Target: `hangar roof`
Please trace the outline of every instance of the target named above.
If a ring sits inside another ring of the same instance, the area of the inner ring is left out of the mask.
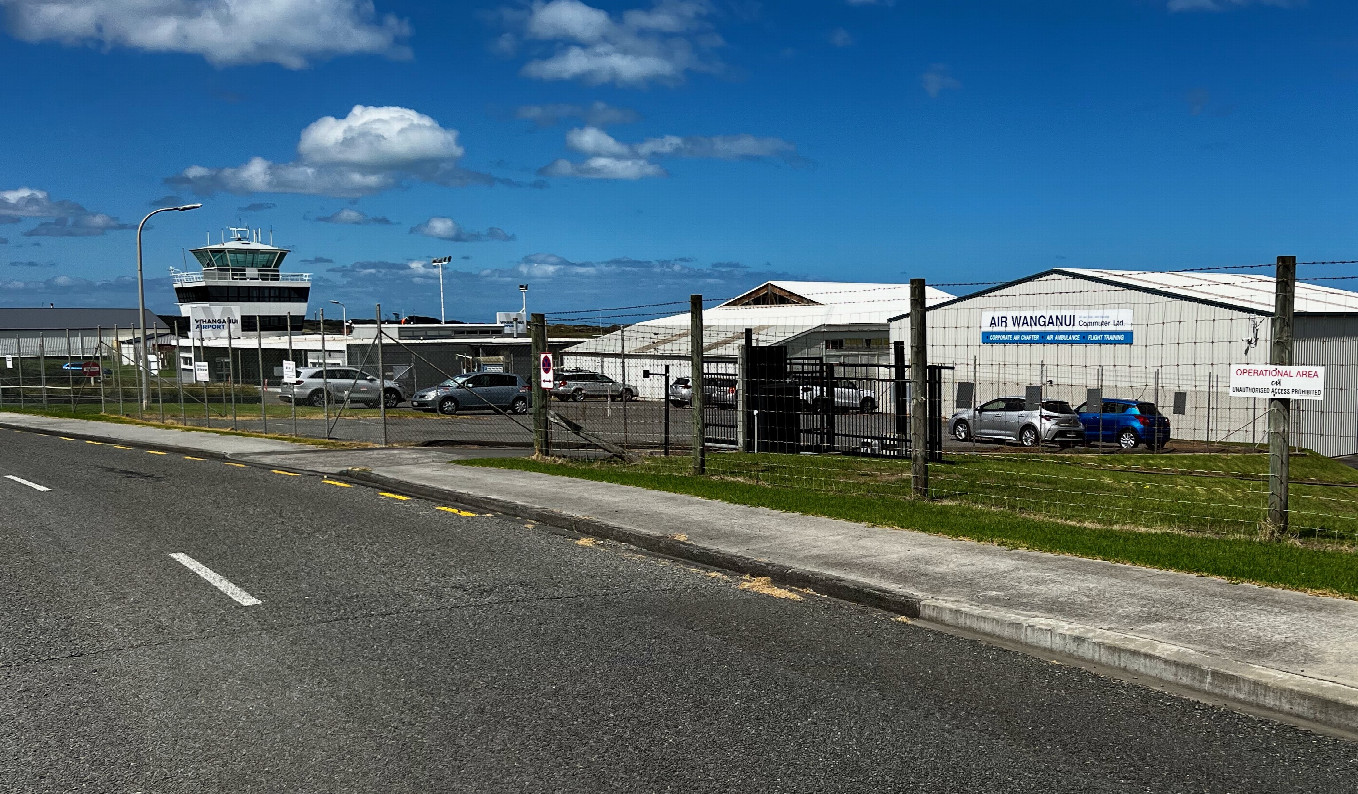
[[[1213,271],[1141,271],[1083,268],[1055,268],[937,304],[930,303],[930,309],[940,308],[1049,276],[1063,276],[1175,298],[1210,304],[1268,316],[1273,315],[1276,278],[1271,274]],[[1338,289],[1297,281],[1294,313],[1301,314],[1358,314],[1358,292]],[[890,317],[893,322],[909,316],[907,312]]]

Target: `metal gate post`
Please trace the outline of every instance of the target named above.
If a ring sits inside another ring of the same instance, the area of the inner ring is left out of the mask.
[[[260,316],[256,314],[257,358],[259,382],[259,395],[261,410],[262,433],[268,434],[267,420],[266,391],[267,383],[265,374],[262,350],[262,328]]]

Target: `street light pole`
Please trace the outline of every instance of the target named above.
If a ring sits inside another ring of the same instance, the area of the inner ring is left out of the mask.
[[[519,320],[517,318],[514,325],[515,329],[515,336],[517,339],[519,325],[521,321],[526,323],[527,318],[526,307],[526,299],[528,288],[528,284],[520,284],[519,287],[522,297],[522,307]]]
[[[347,308],[343,302],[336,300],[331,300],[328,302],[341,306],[342,314],[342,325],[344,333],[347,336],[349,332],[347,322]]]
[[[444,301],[444,281],[443,277],[444,265],[448,264],[451,260],[450,255],[445,257],[435,258],[430,263],[438,266],[439,278],[440,306],[440,320],[441,324],[446,323]]]
[[[137,233],[137,275],[139,315],[138,319],[140,339],[139,338],[140,354],[139,379],[142,410],[146,410],[149,404],[149,363],[146,348],[145,306],[144,293],[142,243],[142,233],[145,223],[155,214],[167,211],[186,211],[200,208],[202,203],[191,204],[157,209],[146,215],[138,226]]]

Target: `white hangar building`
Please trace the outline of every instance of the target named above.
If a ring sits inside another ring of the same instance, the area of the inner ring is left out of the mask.
[[[1058,268],[932,306],[927,310],[928,363],[954,367],[944,374],[945,413],[997,397],[1023,395],[1027,386],[1042,386],[1045,398],[1068,400],[1073,407],[1085,401],[1088,389],[1100,388],[1104,397],[1154,401],[1171,420],[1174,438],[1222,442],[1265,443],[1267,399],[1229,396],[1231,365],[1268,363],[1275,289],[1274,274],[1226,272],[1156,272]],[[1292,400],[1292,443],[1333,457],[1358,453],[1358,293],[1299,282],[1296,286],[1293,364],[1325,366],[1323,400]],[[910,317],[905,313],[891,318],[891,339],[909,341]]]
[[[783,281],[770,281],[704,312],[704,358],[729,362],[734,369],[746,328],[751,329],[755,346],[787,345],[791,357],[822,357],[827,362],[867,369],[891,363],[888,321],[893,316],[910,310],[909,284]],[[669,365],[671,379],[691,376],[690,316],[686,313],[640,322],[564,349],[557,369],[574,368],[591,369],[636,386],[641,398],[662,399],[667,387],[662,378],[641,379],[645,369],[657,374]],[[931,305],[954,298],[951,294],[927,287],[926,302]]]

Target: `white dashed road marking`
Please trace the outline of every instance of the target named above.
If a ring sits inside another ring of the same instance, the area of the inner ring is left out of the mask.
[[[52,490],[46,487],[13,475],[5,475],[5,478],[37,490],[45,492]]]
[[[262,602],[186,554],[180,553],[171,553],[170,556],[210,583],[243,606],[249,606],[256,605]]]

